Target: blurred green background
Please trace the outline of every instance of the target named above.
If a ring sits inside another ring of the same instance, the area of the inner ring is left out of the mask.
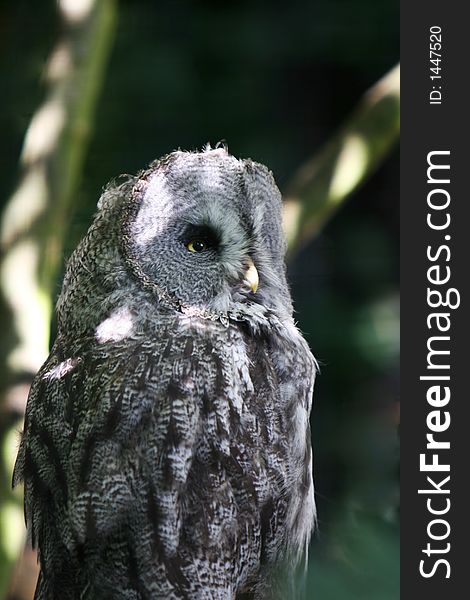
[[[72,172],[68,205],[50,208],[63,216],[34,235],[58,237],[53,261],[60,267],[88,226],[104,183],[122,173],[133,173],[174,148],[193,149],[225,139],[232,154],[265,163],[272,170],[281,190],[288,190],[299,167],[325,145],[351,113],[364,92],[393,67],[399,58],[398,2],[391,0],[190,1],[103,1],[109,11],[103,31],[95,35],[108,47],[78,47],[78,53],[103,52],[102,64],[88,75],[92,88],[82,130],[78,127],[59,158],[46,165],[46,176],[59,183],[62,173]],[[341,206],[322,229],[290,257],[289,274],[299,323],[323,369],[316,384],[312,422],[319,528],[311,546],[306,595],[317,600],[390,600],[399,598],[398,511],[398,246],[399,224],[398,150],[387,146],[386,159]],[[4,209],[10,202],[27,167],[18,164],[31,119],[55,85],[44,76],[52,52],[61,39],[74,40],[76,25],[64,27],[56,1],[0,0],[1,137],[0,201]],[[5,393],[0,405],[1,464],[0,469],[0,598],[29,598],[21,588],[29,562],[16,567],[15,591],[7,591],[16,554],[22,543],[21,492],[10,493],[10,470],[23,406]],[[27,367],[12,374],[7,358],[14,340],[5,321],[2,351],[6,358],[0,371],[2,389],[29,384],[32,373]],[[59,291],[61,274],[51,269],[53,283],[47,290],[51,297]],[[79,86],[65,91],[66,103],[88,91]],[[26,311],[38,298],[26,293],[19,310]],[[61,0],[62,8],[74,7],[74,0]],[[1,307],[1,318],[8,320],[8,308]],[[93,0],[75,0],[79,4],[94,4]],[[26,215],[33,204],[21,207]],[[3,247],[4,259],[10,246]]]

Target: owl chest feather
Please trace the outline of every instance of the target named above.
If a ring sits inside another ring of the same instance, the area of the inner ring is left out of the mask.
[[[138,565],[136,579],[149,591],[157,580],[166,583],[154,593],[162,594],[191,585],[202,563],[211,575],[207,586],[225,586],[227,568],[232,587],[248,586],[263,563],[269,564],[300,548],[310,533],[312,515],[301,515],[310,486],[302,469],[307,451],[309,399],[296,382],[312,367],[296,340],[287,350],[281,335],[252,336],[240,327],[177,320],[158,326],[158,335],[133,335],[117,342],[84,344],[80,355],[66,358],[60,345],[36,380],[32,393],[42,397],[29,413],[23,445],[27,510],[45,565],[59,560],[51,543],[52,531],[69,562],[82,561],[93,571],[96,589],[105,589],[127,579],[115,568],[120,563]],[[52,497],[55,509],[45,509]]]

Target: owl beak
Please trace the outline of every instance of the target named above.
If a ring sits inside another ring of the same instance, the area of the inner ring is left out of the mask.
[[[259,283],[259,277],[258,272],[251,258],[250,257],[248,264],[248,268],[244,275],[244,283],[250,288],[253,293],[256,293]]]

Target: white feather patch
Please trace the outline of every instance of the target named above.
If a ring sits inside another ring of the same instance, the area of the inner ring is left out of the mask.
[[[95,335],[96,338],[99,343],[114,342],[120,341],[129,336],[132,332],[135,319],[127,307],[120,307],[112,313],[110,317],[105,320],[96,328]]]

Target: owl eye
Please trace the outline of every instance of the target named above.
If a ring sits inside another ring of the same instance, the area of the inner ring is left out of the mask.
[[[188,251],[192,253],[204,253],[208,251],[213,251],[217,250],[219,243],[219,238],[216,232],[206,225],[198,225],[190,224],[185,230],[181,240]]]
[[[209,248],[209,246],[207,242],[201,239],[194,239],[189,242],[186,247],[190,252],[197,253],[203,252]]]

